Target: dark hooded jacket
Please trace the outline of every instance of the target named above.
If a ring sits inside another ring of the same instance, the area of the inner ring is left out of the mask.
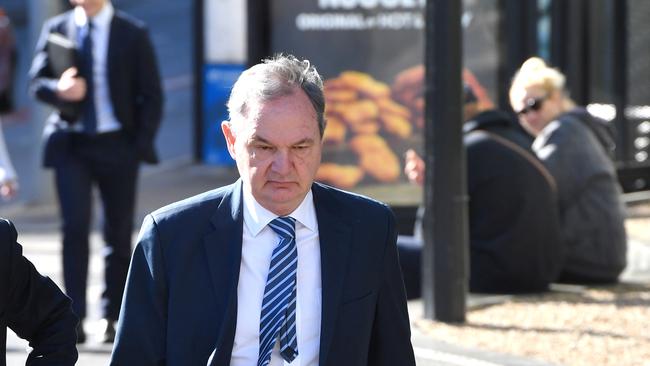
[[[560,215],[562,230],[562,240],[568,251],[566,261],[561,278],[566,281],[591,283],[616,281],[626,264],[626,234],[624,225],[625,211],[621,198],[621,190],[619,186],[616,171],[611,155],[613,139],[608,140],[607,132],[600,128],[602,124],[584,110],[577,109],[562,115],[556,120],[548,124],[534,141],[533,150],[555,179],[557,183]]]
[[[469,200],[470,250],[470,292],[524,292],[545,290],[550,283],[556,280],[564,260],[564,252],[560,238],[555,182],[531,151],[532,139],[516,127],[508,115],[498,111],[485,111],[464,124],[464,143],[467,153],[467,179]]]

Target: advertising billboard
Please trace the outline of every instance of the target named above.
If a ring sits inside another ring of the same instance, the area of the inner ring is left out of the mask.
[[[317,67],[325,82],[326,111],[327,125],[324,136],[323,158],[316,180],[367,195],[394,205],[415,205],[421,201],[422,189],[409,183],[403,172],[404,154],[410,147],[422,152],[424,122],[423,63],[425,0],[272,0],[271,5],[271,51],[284,52],[308,59]]]

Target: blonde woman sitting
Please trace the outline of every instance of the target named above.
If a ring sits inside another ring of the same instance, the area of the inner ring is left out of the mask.
[[[621,191],[618,182],[615,167],[611,157],[614,145],[612,136],[603,127],[607,123],[589,114],[586,109],[577,107],[565,91],[565,76],[556,69],[548,67],[540,58],[530,58],[521,67],[514,77],[510,90],[510,102],[522,126],[535,137],[532,149],[557,181],[562,237],[567,253],[560,280],[565,282],[588,283],[606,283],[616,281],[626,265],[626,236],[624,224],[624,207],[620,198]]]

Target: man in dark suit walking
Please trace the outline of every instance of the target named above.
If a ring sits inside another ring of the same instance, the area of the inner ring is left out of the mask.
[[[22,256],[22,247],[17,242],[17,233],[12,223],[4,219],[0,219],[0,365],[6,365],[6,327],[10,328],[19,336],[29,341],[32,349],[27,359],[26,365],[53,365],[62,366],[75,365],[78,355],[75,345],[76,338],[75,329],[78,319],[72,311],[70,299],[66,297],[52,280],[39,274],[31,262]]]
[[[72,298],[74,311],[83,319],[86,314],[86,292],[89,250],[88,239],[91,221],[92,186],[97,186],[103,203],[104,215],[103,236],[106,243],[105,256],[105,288],[102,294],[102,301],[105,330],[104,341],[109,342],[114,338],[113,324],[118,317],[130,257],[138,167],[140,162],[157,163],[157,158],[153,144],[160,120],[162,108],[162,95],[157,64],[148,33],[143,23],[115,9],[108,0],[70,0],[75,8],[45,22],[30,72],[32,93],[40,100],[54,107],[55,111],[46,123],[44,165],[54,168],[57,191],[63,223],[63,257],[66,292]],[[54,32],[77,44],[77,64],[57,75],[55,70],[52,47],[48,40]],[[79,326],[79,341],[84,342],[83,324]]]
[[[281,365],[287,363],[294,365],[415,365],[404,288],[397,257],[394,215],[383,203],[312,182],[321,158],[321,140],[325,124],[322,79],[308,61],[301,61],[292,56],[278,56],[246,70],[234,85],[228,104],[230,119],[222,124],[229,151],[236,161],[241,178],[235,183],[179,202],[156,211],[145,219],[131,264],[111,365]]]

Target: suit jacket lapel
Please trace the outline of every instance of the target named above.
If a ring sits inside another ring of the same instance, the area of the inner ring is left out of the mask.
[[[322,301],[319,365],[324,365],[326,360],[334,332],[335,322],[337,318],[345,276],[349,251],[351,244],[351,225],[344,220],[339,208],[332,204],[333,200],[324,188],[317,184],[313,184],[312,189],[318,223],[321,257]]]
[[[223,296],[223,301],[217,302],[222,305],[215,310],[222,318],[216,345],[208,363],[210,365],[229,365],[235,332],[237,313],[237,287],[241,258],[243,220],[241,198],[241,180],[230,187],[230,192],[226,193],[211,221],[214,230],[205,236],[204,245],[212,281],[217,296]]]

